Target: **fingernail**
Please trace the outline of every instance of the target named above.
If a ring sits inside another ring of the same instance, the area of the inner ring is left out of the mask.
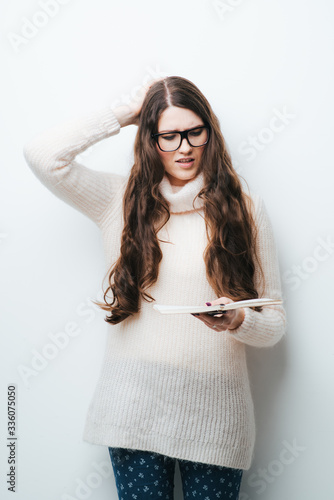
[[[212,305],[211,302],[206,302],[207,307],[208,306],[211,306]]]

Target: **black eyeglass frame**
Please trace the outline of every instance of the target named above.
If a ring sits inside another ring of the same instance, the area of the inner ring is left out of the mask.
[[[175,151],[180,148],[183,140],[185,138],[190,146],[193,147],[201,147],[207,144],[209,140],[210,136],[210,128],[208,124],[203,124],[205,125],[195,127],[182,131],[174,131],[152,134],[151,135],[152,138],[155,139],[158,145],[159,149],[163,152],[171,152]],[[160,146],[158,139],[159,136],[172,134],[176,133],[180,134],[180,142],[178,147],[172,150],[168,150],[168,151],[162,149]],[[196,146],[192,145],[188,138],[188,133],[194,130],[201,129],[206,128],[208,132],[208,136],[206,142],[200,146]]]

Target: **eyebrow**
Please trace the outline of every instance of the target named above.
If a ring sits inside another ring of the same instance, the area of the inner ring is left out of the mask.
[[[177,129],[163,131],[157,132],[160,133],[164,133],[181,132],[186,130],[190,130],[195,129],[206,125],[203,124],[199,124],[197,125],[196,125],[188,129],[180,130],[175,130]]]

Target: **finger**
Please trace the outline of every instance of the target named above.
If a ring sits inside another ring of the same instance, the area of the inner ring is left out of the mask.
[[[210,326],[210,323],[209,322],[205,320],[205,315],[203,314],[196,314],[190,313],[198,319],[205,323],[208,326]]]
[[[220,320],[215,322],[209,321],[208,321],[205,319],[204,318],[208,316],[208,315],[204,313],[200,314],[191,313],[191,314],[199,319],[208,327],[214,330],[215,331],[223,330],[223,331],[227,330],[228,326],[223,323],[221,318]]]
[[[201,319],[206,325],[211,327],[218,326],[222,326],[224,318],[218,318],[215,320],[214,321],[213,317],[205,313],[203,313],[199,315],[199,319]]]
[[[205,314],[212,317],[220,317],[226,314],[228,312],[226,311],[222,311],[218,312],[212,311],[214,312],[203,313]]]
[[[232,300],[227,297],[221,297],[217,299],[216,299],[211,302],[211,305],[226,304],[233,302]]]
[[[226,297],[222,297],[220,298],[215,300],[211,302],[206,302],[205,305],[208,306],[220,305],[224,305],[228,303],[229,299],[225,298]],[[227,313],[227,311],[223,311],[211,311],[203,314],[206,314],[212,317],[221,317],[222,315]],[[226,299],[225,301],[223,300]]]
[[[210,319],[214,319],[216,318],[220,320],[220,321],[224,320],[227,316],[228,311],[222,311],[218,312],[214,312],[202,313],[208,321]]]

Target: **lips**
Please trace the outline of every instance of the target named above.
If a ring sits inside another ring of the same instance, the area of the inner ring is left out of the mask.
[[[183,168],[188,168],[192,166],[194,162],[194,159],[192,158],[183,158],[178,160],[175,162],[179,163],[179,166]]]
[[[182,163],[189,163],[193,161],[194,161],[194,159],[190,157],[186,158],[184,158],[177,160],[177,162]]]

